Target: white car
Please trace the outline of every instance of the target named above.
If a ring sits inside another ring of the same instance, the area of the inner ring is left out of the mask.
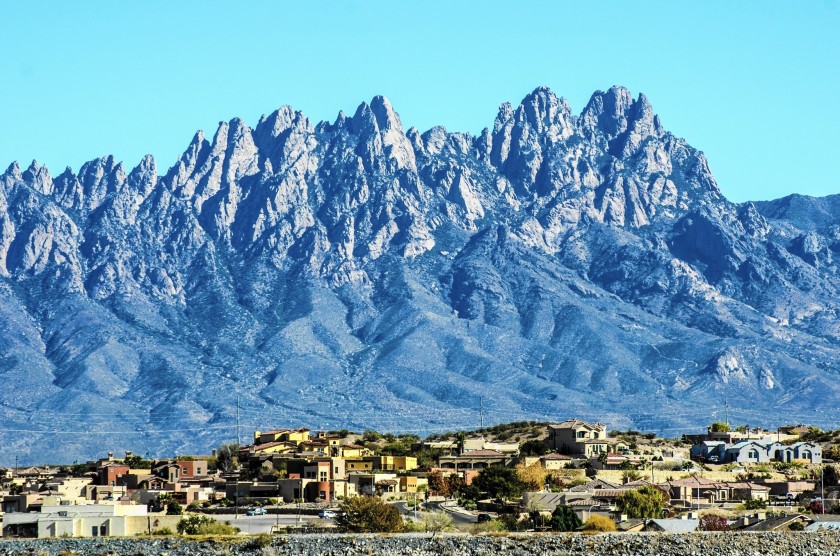
[[[337,515],[336,511],[330,510],[323,510],[318,514],[319,518],[326,519],[334,519]]]

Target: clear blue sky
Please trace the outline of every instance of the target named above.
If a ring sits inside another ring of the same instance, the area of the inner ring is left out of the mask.
[[[216,2],[212,1],[70,2],[4,2],[0,27],[0,166],[17,159],[26,166],[33,158],[47,164],[53,173],[105,154],[113,154],[132,168],[146,152],[155,155],[162,172],[173,164],[198,128],[212,136],[219,121],[239,116],[253,126],[261,115],[288,103],[315,120],[333,119],[340,109],[349,111],[378,93],[389,97],[406,125],[425,129],[440,124],[451,130],[475,132],[492,125],[499,103],[519,100],[538,85],[548,85],[580,111],[593,91],[620,84],[647,95],[667,128],[706,153],[722,190],[731,200],[769,199],[795,192],[816,195],[840,193],[840,120],[837,97],[840,86],[840,1],[639,2],[387,1]]]

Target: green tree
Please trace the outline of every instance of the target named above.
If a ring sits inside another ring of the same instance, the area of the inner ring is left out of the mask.
[[[481,470],[473,481],[474,486],[494,498],[512,498],[518,496],[522,491],[524,486],[519,478],[516,470],[501,466],[491,466]]]
[[[580,519],[571,507],[565,506],[557,506],[553,512],[550,524],[553,531],[567,532],[574,531],[582,525],[582,523]]]
[[[711,432],[716,432],[725,433],[731,431],[730,425],[724,422],[713,422],[710,428]]]
[[[664,496],[661,490],[651,485],[646,485],[638,489],[627,491],[616,497],[616,505],[620,513],[625,514],[630,518],[660,518],[662,514]]]
[[[840,474],[838,474],[837,468],[833,465],[826,465],[823,470],[823,476],[822,478],[825,486],[838,486],[840,483]]]
[[[520,456],[540,456],[548,453],[549,449],[545,442],[541,440],[530,440],[520,444]]]
[[[362,533],[399,532],[404,529],[404,523],[397,509],[393,506],[384,502],[380,498],[371,496],[357,496],[343,499],[339,504],[340,512],[335,520],[336,524],[344,532]]]
[[[381,434],[373,430],[365,430],[361,440],[366,443],[371,442],[378,442],[382,438]]]

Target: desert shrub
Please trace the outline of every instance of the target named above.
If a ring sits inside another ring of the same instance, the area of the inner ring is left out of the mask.
[[[592,515],[583,525],[583,531],[590,532],[612,532],[616,531],[616,526],[614,521],[608,517],[597,515]]]
[[[188,535],[235,535],[240,531],[239,528],[234,527],[228,522],[222,522],[207,516],[201,516],[193,515],[180,520],[177,526],[177,530],[179,534]]]
[[[358,496],[342,500],[339,505],[341,512],[335,521],[339,528],[344,531],[357,533],[396,532],[402,531],[404,527],[403,520],[396,508],[377,497],[369,496]]]

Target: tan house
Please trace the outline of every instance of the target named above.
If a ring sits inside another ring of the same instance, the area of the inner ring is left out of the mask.
[[[572,419],[560,423],[548,425],[548,443],[551,448],[563,454],[572,455],[582,455],[588,457],[596,456],[610,451],[610,443],[607,436],[606,426],[600,423],[592,424],[579,419]]]
[[[673,501],[682,501],[685,505],[704,504],[717,504],[724,503],[734,500],[749,500],[753,499],[768,500],[771,488],[767,486],[748,482],[727,482],[715,481],[696,476],[667,482],[661,486],[667,488]]]

